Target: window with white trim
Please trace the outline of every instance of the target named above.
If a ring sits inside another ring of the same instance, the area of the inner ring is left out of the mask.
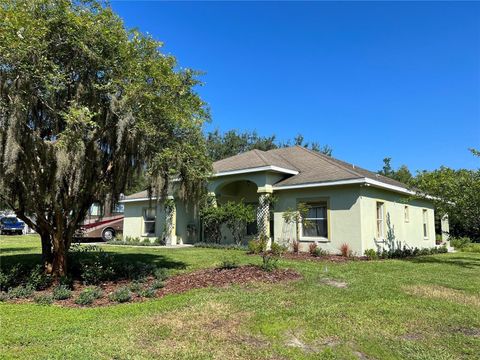
[[[404,220],[405,222],[409,222],[409,208],[410,207],[406,206],[404,208]]]
[[[302,237],[313,238],[328,238],[328,231],[327,208],[327,203],[311,203],[306,205],[310,206],[305,217],[302,222]]]
[[[424,239],[428,239],[428,215],[427,210],[424,209],[423,212],[423,233]]]
[[[382,202],[377,202],[376,205],[376,231],[377,239],[383,239],[384,237],[384,203]]]
[[[155,235],[156,212],[156,208],[146,208],[144,209],[143,210],[144,230],[144,235],[147,236],[151,235]]]

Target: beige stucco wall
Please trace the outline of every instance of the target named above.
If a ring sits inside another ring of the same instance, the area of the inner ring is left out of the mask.
[[[162,237],[165,226],[165,214],[164,205],[162,202],[158,203],[155,200],[151,201],[129,202],[125,203],[124,222],[123,236],[138,237],[142,239],[146,238],[144,232],[143,209],[150,207],[148,206],[156,207],[157,211],[156,221],[155,234],[152,238],[158,237]],[[176,207],[176,219],[175,226],[178,243],[192,243],[196,241],[196,239],[189,238],[187,231],[187,226],[191,224],[196,226],[198,235],[199,230],[198,225],[198,220],[196,214],[197,210],[193,205],[188,205],[184,202],[178,199],[175,201]]]
[[[318,246],[332,253],[338,253],[342,244],[347,243],[355,254],[363,256],[365,249],[377,249],[384,245],[381,239],[376,239],[376,201],[383,201],[385,210],[385,234],[387,234],[386,221],[388,214],[396,240],[411,247],[435,247],[435,234],[434,211],[432,203],[425,200],[414,200],[400,194],[371,187],[356,185],[345,186],[325,187],[273,191],[277,199],[273,210],[274,225],[272,237],[273,241],[284,244],[289,243],[296,238],[295,225],[284,223],[283,214],[289,209],[295,209],[299,202],[327,201],[328,210],[328,239],[309,239],[301,238],[301,251],[308,251],[309,244],[316,241]],[[250,174],[246,176],[235,176],[213,180],[209,187],[211,191],[217,191],[219,204],[229,200],[253,202],[258,201],[258,188],[268,186],[276,181],[276,174]],[[190,243],[201,240],[198,210],[192,205],[187,205],[182,201],[176,198],[176,234],[179,242]],[[124,236],[143,237],[144,228],[143,219],[143,209],[149,206],[149,201],[125,203]],[[152,202],[157,208],[156,236],[161,236],[165,226],[165,214],[163,204]],[[425,208],[428,212],[428,239],[423,238],[423,219],[422,212]],[[222,243],[229,243],[233,240],[229,231],[224,226]],[[187,226],[192,223],[197,229],[196,235],[188,237]],[[409,206],[409,221],[405,222],[404,211],[405,204]],[[233,183],[241,179],[252,181],[249,183]],[[253,237],[245,237],[245,243]]]
[[[377,250],[379,246],[383,248],[384,246],[382,239],[376,239],[376,205],[378,200],[384,203],[384,214],[385,222],[384,233],[387,234],[388,227],[386,223],[387,215],[390,217],[391,228],[400,246],[406,245],[410,247],[415,247],[422,248],[435,246],[435,233],[434,210],[432,203],[428,201],[408,198],[408,195],[403,195],[378,189],[371,187],[361,187],[360,199],[362,224],[361,230],[362,242],[362,254],[365,249],[373,249]],[[428,238],[425,239],[423,235],[423,209],[427,210],[428,222]],[[405,215],[404,210],[405,206],[409,206],[409,222],[405,221]]]
[[[274,209],[274,232],[273,237],[275,242],[282,243],[290,242],[296,238],[296,234],[295,225],[286,224],[283,219],[283,213],[289,209],[295,209],[299,202],[304,202],[327,201],[328,239],[310,239],[300,238],[300,251],[308,251],[309,244],[316,241],[318,246],[326,250],[331,253],[338,253],[340,246],[344,243],[348,243],[354,252],[360,253],[362,249],[360,228],[361,224],[359,196],[359,186],[340,186],[342,187],[299,189],[278,191],[274,193],[278,199]]]

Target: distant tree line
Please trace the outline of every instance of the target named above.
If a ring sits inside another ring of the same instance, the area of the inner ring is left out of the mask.
[[[401,182],[405,184],[410,188],[416,190],[419,196],[428,196],[434,200],[437,218],[436,221],[438,227],[440,221],[440,217],[448,213],[450,226],[450,235],[456,237],[469,237],[475,241],[480,241],[480,167],[475,170],[465,169],[453,169],[443,166],[432,171],[422,170],[413,175],[406,165],[401,165],[398,169],[394,169],[391,165],[391,158],[385,158],[383,167],[377,172],[380,174]],[[480,151],[473,149],[469,149],[474,157],[480,157]]]
[[[320,145],[320,143],[315,141],[310,142],[306,142],[303,135],[299,134],[292,139],[285,141],[279,141],[274,134],[267,136],[261,136],[255,131],[245,131],[241,132],[237,130],[232,130],[222,133],[218,130],[208,132],[205,136],[207,149],[207,153],[211,161],[216,161],[255,149],[266,151],[274,149],[298,145],[331,157],[333,149],[328,145]],[[144,172],[140,172],[127,189],[125,193],[130,194],[145,190],[149,184]]]
[[[255,131],[247,131],[241,132],[236,130],[232,130],[222,133],[218,130],[206,134],[208,152],[212,161],[216,161],[245,152],[256,149],[264,151],[285,147],[298,145],[324,154],[330,156],[332,155],[332,148],[328,145],[320,145],[320,143],[315,141],[311,142],[306,142],[303,136],[299,134],[291,140],[283,141],[279,141],[274,134],[267,136],[261,136]]]

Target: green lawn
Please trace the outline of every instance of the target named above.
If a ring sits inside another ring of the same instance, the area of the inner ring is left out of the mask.
[[[424,257],[409,261],[392,260],[363,262],[357,261],[341,264],[318,262],[282,261],[280,266],[296,268],[305,278],[298,282],[270,285],[256,283],[246,286],[234,286],[226,289],[208,288],[140,303],[94,308],[72,309],[55,306],[0,304],[0,358],[41,359],[304,359],[475,359],[480,353],[480,254],[458,253]],[[243,263],[259,262],[256,257],[249,256],[238,250],[133,248],[129,247],[110,247],[104,248],[125,257],[125,261],[139,260],[155,262],[171,268],[174,273],[218,265],[225,254],[235,252]],[[13,237],[0,236],[1,263],[38,262],[39,242],[36,236]],[[339,288],[326,284],[325,278],[348,283],[346,288]]]

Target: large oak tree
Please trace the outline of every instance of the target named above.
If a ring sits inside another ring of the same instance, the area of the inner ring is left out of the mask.
[[[175,178],[184,194],[196,194],[211,169],[202,132],[202,124],[209,118],[206,106],[193,89],[199,84],[195,71],[178,69],[175,58],[162,54],[160,43],[136,31],[126,29],[121,20],[109,7],[95,1],[39,0],[3,0],[0,8],[0,197],[19,217],[38,232],[41,238],[43,260],[46,271],[62,276],[67,270],[67,253],[75,231],[85,217],[92,202],[111,197],[116,200],[121,192],[134,180],[135,175],[146,170],[151,188],[159,193],[168,187],[170,179]]]

